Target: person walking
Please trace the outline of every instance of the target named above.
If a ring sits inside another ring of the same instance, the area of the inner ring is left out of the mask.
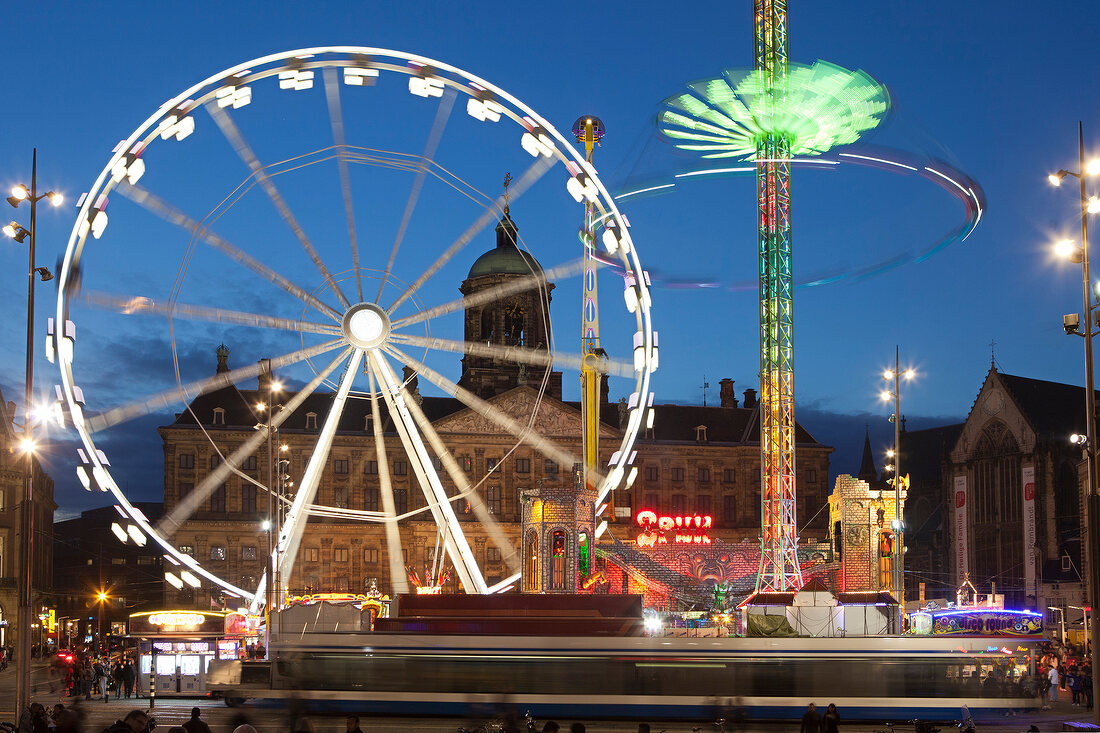
[[[134,665],[131,659],[127,657],[124,662],[122,672],[123,683],[126,698],[130,698],[134,691],[134,684],[136,675]]]
[[[122,699],[124,671],[121,657],[115,659],[111,674],[114,692],[117,700]]]
[[[190,719],[181,725],[188,733],[211,733],[211,729],[207,723],[200,719],[200,708],[194,706],[191,710],[191,715]]]
[[[1060,676],[1057,661],[1053,662],[1050,670],[1048,674],[1048,678],[1050,683],[1050,700],[1052,703],[1058,701],[1058,692],[1060,681]]]
[[[360,727],[360,718],[356,715],[353,714],[346,717],[346,729],[347,733],[364,733]]]
[[[821,724],[822,722],[820,714],[816,711],[816,704],[811,702],[808,707],[801,720],[800,733],[821,733]]]
[[[838,733],[840,718],[838,710],[835,704],[830,703],[827,708],[826,712],[824,713],[822,722],[823,726],[823,733]]]
[[[103,697],[104,703],[108,702],[108,692],[107,688],[110,672],[107,661],[101,659],[93,665],[94,675],[94,682],[98,687],[98,694]]]

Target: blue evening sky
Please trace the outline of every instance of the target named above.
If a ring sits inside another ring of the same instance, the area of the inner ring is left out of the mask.
[[[881,449],[891,428],[876,393],[895,346],[921,376],[902,393],[910,428],[959,420],[967,413],[990,363],[990,343],[995,340],[997,368],[1011,374],[1082,384],[1082,343],[1063,334],[1059,317],[1081,306],[1080,269],[1053,261],[1048,246],[1058,236],[1080,237],[1074,189],[1051,190],[1045,174],[1077,165],[1077,120],[1084,119],[1086,149],[1100,153],[1095,47],[1100,5],[1084,0],[1037,6],[1029,1],[805,2],[791,0],[790,58],[808,63],[818,59],[864,70],[890,88],[895,114],[876,141],[949,161],[981,183],[989,208],[974,235],[926,260],[868,278],[797,290],[795,302],[797,416],[821,441],[837,447],[832,472],[856,472],[865,424]],[[692,81],[752,63],[751,1],[717,3],[334,3],[17,3],[7,9],[1,56],[6,113],[0,119],[0,185],[29,182],[31,147],[38,146],[40,188],[62,190],[72,203],[91,186],[115,146],[168,98],[217,71],[265,54],[318,45],[363,45],[411,52],[455,65],[509,90],[564,131],[582,114],[598,114],[609,133],[594,162],[612,190],[649,174],[672,176],[682,165],[651,137],[659,102]],[[705,375],[714,404],[720,377],[735,378],[738,392],[755,385],[757,369],[754,195],[750,177],[693,183],[676,194],[623,203],[642,261],[662,284],[653,292],[662,363],[655,382],[658,401],[700,403]],[[825,172],[796,169],[793,184],[795,276],[844,272],[928,245],[963,220],[960,203],[925,181],[858,168]],[[78,374],[92,408],[109,407],[175,380],[166,319],[117,316],[84,308],[78,320]],[[165,297],[181,267],[188,237],[116,195],[107,234],[87,257],[86,286],[116,293]],[[205,114],[194,137],[150,157],[146,186],[201,219],[248,173]],[[265,163],[331,145],[323,89],[280,98],[273,83],[234,116]],[[383,83],[353,99],[344,87],[349,143],[405,153],[421,153],[438,103],[414,99]],[[490,147],[457,104],[444,132],[437,158],[473,187],[495,197],[505,170],[519,175],[526,163],[513,128]],[[364,167],[353,172],[364,266],[383,268],[411,181],[408,175]],[[215,228],[313,288],[320,283],[266,198],[256,189]],[[331,164],[280,177],[279,185],[312,236],[346,257],[346,231],[336,169]],[[186,380],[213,373],[215,345],[225,340],[236,367],[293,347],[253,328],[176,324],[180,370]],[[6,400],[22,401],[26,249],[6,240],[0,246],[4,318],[0,323],[0,385]],[[481,212],[429,183],[411,222],[400,275],[409,279]],[[172,415],[153,415],[115,429],[110,454],[120,480],[136,498],[156,499],[162,491],[160,440],[153,429]],[[512,208],[526,245],[546,267],[578,256],[576,209],[534,194]],[[195,260],[179,300],[298,317],[301,311],[277,302],[247,274]],[[82,492],[73,477],[73,445],[59,441],[46,457],[65,514],[103,502]],[[37,264],[54,267],[72,228],[76,208],[40,209]],[[554,332],[558,350],[578,351],[580,286],[573,280],[554,290]],[[493,245],[485,231],[423,293],[426,305],[451,300],[472,259]],[[609,274],[603,280],[606,342],[611,353],[629,354],[629,324],[620,319],[620,282]],[[49,282],[38,288],[36,390],[43,394],[57,380],[40,347],[56,292]],[[457,379],[457,357],[432,362]],[[1,203],[7,217],[27,225],[27,213]],[[451,319],[437,333],[458,338],[461,321]],[[577,398],[575,374],[566,374],[566,398]],[[714,280],[718,288],[667,286]]]

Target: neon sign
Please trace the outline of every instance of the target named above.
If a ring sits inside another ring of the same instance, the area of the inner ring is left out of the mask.
[[[645,510],[638,513],[635,518],[636,522],[643,530],[636,536],[636,545],[641,548],[650,548],[660,545],[674,544],[679,545],[711,545],[713,540],[704,531],[713,528],[713,518],[708,515],[660,515],[650,510]]]
[[[169,626],[173,627],[190,626],[200,626],[206,618],[202,615],[194,613],[168,612],[166,613],[157,613],[149,616],[148,620],[151,625],[158,626]]]

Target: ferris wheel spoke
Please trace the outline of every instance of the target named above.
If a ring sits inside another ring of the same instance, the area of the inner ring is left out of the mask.
[[[394,358],[410,366],[446,393],[453,395],[468,407],[513,435],[522,442],[563,466],[571,466],[580,462],[579,458],[535,432],[529,424],[525,425],[493,405],[435,371],[426,365],[391,345],[387,345],[386,349]],[[597,480],[602,481],[603,476],[597,473]]]
[[[519,346],[507,346],[398,333],[392,333],[389,339],[393,342],[435,350],[494,358],[503,361],[547,367],[554,366],[581,371],[584,355],[549,351]],[[617,360],[607,359],[603,371],[612,375],[626,377],[633,377],[635,373],[634,365]]]
[[[111,409],[89,418],[86,423],[90,432],[97,432],[134,418],[155,412],[176,407],[180,401],[188,401],[199,395],[233,385],[246,379],[256,377],[267,365],[253,364],[184,384],[180,384],[157,393]],[[274,369],[297,363],[333,350],[344,345],[343,339],[335,339],[310,347],[296,350],[270,359],[270,367]]]
[[[325,265],[316,249],[294,216],[269,175],[236,125],[226,112],[212,100],[204,106],[219,128],[243,161],[250,169],[255,177],[313,262],[333,293],[338,298],[345,308],[349,308],[351,304]]]
[[[416,279],[387,309],[387,314],[392,314],[402,303],[413,295],[419,288],[460,251],[481,231],[495,220],[505,205],[505,197],[502,195],[494,201],[494,205],[486,209],[470,227],[443,252],[430,267]],[[508,194],[508,201],[515,201],[553,167],[556,159],[540,156],[510,188]]]
[[[141,314],[174,316],[183,316],[193,320],[235,324],[298,332],[305,332],[336,336],[341,334],[340,328],[332,324],[324,324],[232,310],[177,302],[158,302],[151,298],[143,296],[128,296],[96,291],[82,290],[79,297],[82,301],[93,306],[116,311],[124,315]]]
[[[409,191],[409,197],[405,202],[405,211],[401,216],[401,223],[397,228],[397,234],[393,239],[393,246],[390,250],[390,256],[378,285],[378,295],[374,298],[375,303],[382,303],[382,292],[385,288],[401,245],[417,202],[420,198],[420,192],[428,175],[428,168],[439,147],[439,141],[443,139],[443,130],[451,116],[451,111],[454,107],[456,92],[452,89],[447,89],[439,103],[428,139],[424,146],[424,154],[421,158],[420,168],[417,172],[412,187]]]
[[[346,349],[300,391],[276,414],[271,417],[269,429],[258,430],[233,451],[189,493],[161,518],[156,527],[162,536],[169,537],[206,501],[216,488],[223,484],[232,472],[243,475],[239,468],[246,458],[254,454],[268,438],[269,432],[278,428],[317,388],[336,368],[346,357],[350,349]]]
[[[363,289],[351,186],[342,108],[339,89],[338,73],[335,68],[329,67],[323,71],[326,96],[334,141],[339,151],[337,161],[347,222],[353,269],[355,274],[358,298],[359,303],[363,301]]]
[[[383,511],[386,518],[385,529],[387,544],[387,553],[392,585],[395,593],[408,593],[410,589],[407,576],[405,572],[401,548],[401,538],[396,516],[396,508],[390,476],[381,412],[378,403],[378,391],[373,367],[368,359],[368,372],[371,394],[372,423]]]
[[[327,416],[302,477],[297,493],[284,521],[278,543],[280,555],[279,565],[281,577],[289,580],[307,521],[306,507],[314,502],[323,470],[326,465],[338,424],[347,401],[348,395],[363,359],[363,350],[353,349]]]
[[[572,262],[562,264],[538,274],[515,279],[425,310],[404,318],[394,320],[390,326],[395,329],[411,325],[440,316],[490,303],[511,295],[543,287],[549,282],[575,276],[584,271],[584,259],[579,259]]]
[[[510,542],[497,521],[489,511],[477,489],[472,487],[450,451],[423,412],[419,405],[408,393],[406,387],[402,386],[405,403],[421,432],[427,439],[433,451],[438,457],[449,478],[463,497],[469,502],[474,514],[495,546],[500,549],[503,558],[510,571],[514,572],[520,570],[520,563],[516,557],[515,546]]]
[[[246,267],[322,313],[339,322],[343,315],[277,272],[210,230],[207,226],[182,212],[156,195],[141,187],[123,182],[116,189],[119,193],[152,213],[190,233],[198,239],[220,251],[232,260]]]
[[[433,466],[402,392],[402,385],[380,351],[372,350],[368,356],[379,383],[381,394],[386,403],[395,427],[438,527],[444,534],[444,544],[456,572],[467,591],[482,594],[486,592],[487,586],[451,505],[445,489]]]

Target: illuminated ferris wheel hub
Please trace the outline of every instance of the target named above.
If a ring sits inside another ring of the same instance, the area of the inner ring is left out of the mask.
[[[391,330],[391,325],[389,317],[383,308],[374,303],[368,302],[362,302],[351,307],[345,314],[342,321],[342,329],[345,337],[351,345],[364,350],[376,349],[386,342]]]

